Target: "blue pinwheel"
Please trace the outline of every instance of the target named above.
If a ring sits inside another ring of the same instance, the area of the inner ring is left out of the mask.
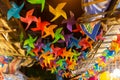
[[[7,13],[7,20],[8,20],[13,16],[15,18],[20,18],[20,14],[19,14],[22,9],[24,6],[24,2],[20,5],[22,6],[18,6],[15,2],[11,2],[12,8],[9,9]]]

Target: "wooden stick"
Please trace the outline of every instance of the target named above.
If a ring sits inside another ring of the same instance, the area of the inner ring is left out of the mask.
[[[111,10],[109,11],[103,12],[96,14],[86,15],[78,18],[77,21],[79,23],[85,23],[83,22],[79,22],[89,18],[96,17],[96,16],[108,14],[113,12],[116,13],[114,12],[119,12],[119,10],[113,10],[115,11]],[[101,19],[94,20],[97,21],[105,18],[101,18]],[[106,17],[106,19],[107,19],[107,18]],[[85,22],[86,22],[86,21],[85,20]]]
[[[96,0],[94,1],[93,1],[82,4],[83,7],[89,6],[90,5],[95,4],[106,1],[107,0]]]
[[[17,30],[15,29],[11,30],[0,30],[0,33],[7,33],[12,32]]]

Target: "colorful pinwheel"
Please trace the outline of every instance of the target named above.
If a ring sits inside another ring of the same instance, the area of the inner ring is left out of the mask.
[[[15,18],[20,18],[20,15],[19,14],[22,9],[24,6],[24,2],[20,5],[22,6],[18,6],[15,2],[11,2],[12,8],[9,9],[7,13],[7,20],[8,20],[13,16]]]
[[[35,40],[36,42],[37,37],[36,37],[33,39],[31,35],[27,35],[30,37],[24,41],[24,46],[28,46],[32,48],[36,47],[34,45]]]
[[[46,34],[41,37],[44,38],[50,35],[51,35],[53,39],[54,37],[54,31],[53,30],[58,26],[56,25],[51,25],[47,27],[45,25],[44,31],[45,33]]]
[[[47,26],[50,25],[50,23],[46,21],[42,22],[41,23],[41,18],[39,17],[36,22],[36,28],[31,28],[32,31],[42,31],[42,34],[43,36],[44,28],[45,27]]]
[[[63,34],[62,36],[61,32],[63,28],[58,28],[55,32],[55,38],[53,42],[51,43],[56,43],[60,38],[64,40],[65,40]]]
[[[54,15],[56,16],[50,21],[53,22],[54,21],[61,16],[62,16],[66,19],[67,19],[67,15],[65,11],[61,9],[67,4],[65,3],[59,3],[55,9],[50,5],[49,6],[49,11]]]
[[[20,18],[21,21],[28,24],[25,30],[27,30],[32,22],[35,21],[33,22],[37,21],[37,20],[36,16],[33,16],[34,9],[29,10],[26,14],[26,17],[25,18],[21,17]]]
[[[70,18],[66,19],[68,20],[63,20],[62,23],[67,23],[67,29],[72,32],[72,24],[73,26],[76,22],[74,16],[74,14],[71,10],[70,13]]]
[[[42,5],[41,9],[42,7],[41,12],[43,12],[45,5],[45,0],[28,0],[26,1],[32,4],[41,4]]]

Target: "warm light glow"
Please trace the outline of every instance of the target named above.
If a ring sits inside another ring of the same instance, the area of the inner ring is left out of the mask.
[[[116,69],[118,68],[114,69],[113,73],[111,73],[111,76],[116,78],[120,78],[120,69]]]

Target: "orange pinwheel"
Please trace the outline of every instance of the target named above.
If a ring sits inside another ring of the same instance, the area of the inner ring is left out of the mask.
[[[26,17],[25,18],[21,17],[20,18],[21,21],[25,23],[29,23],[28,24],[25,30],[27,30],[32,22],[37,20],[36,16],[31,16],[33,15],[34,9],[29,10],[26,14]]]
[[[70,76],[71,73],[69,72],[64,72],[62,75],[62,77],[66,77],[66,78]]]
[[[96,61],[97,62],[99,66],[105,67],[106,65],[106,64],[103,60],[103,59],[99,57]]]
[[[67,60],[69,57],[71,61],[72,59],[74,55],[74,54],[71,50],[70,48],[68,51],[65,49],[63,50],[63,54],[60,55]]]
[[[75,60],[67,60],[68,67],[67,65],[68,69],[73,70],[75,69],[75,67],[77,64]]]
[[[47,27],[45,25],[44,31],[45,33],[46,34],[41,37],[44,38],[50,35],[51,35],[53,39],[54,37],[54,33],[53,29],[54,29],[58,26],[56,25],[51,25]]]
[[[41,18],[39,17],[36,22],[36,28],[31,28],[32,31],[42,31],[42,35],[44,31],[44,27],[48,26],[49,24],[50,26],[50,23],[46,21],[41,22]]]
[[[118,43],[114,41],[112,41],[111,46],[111,50],[115,50],[115,51],[117,54],[119,50],[120,52],[120,47]]]

